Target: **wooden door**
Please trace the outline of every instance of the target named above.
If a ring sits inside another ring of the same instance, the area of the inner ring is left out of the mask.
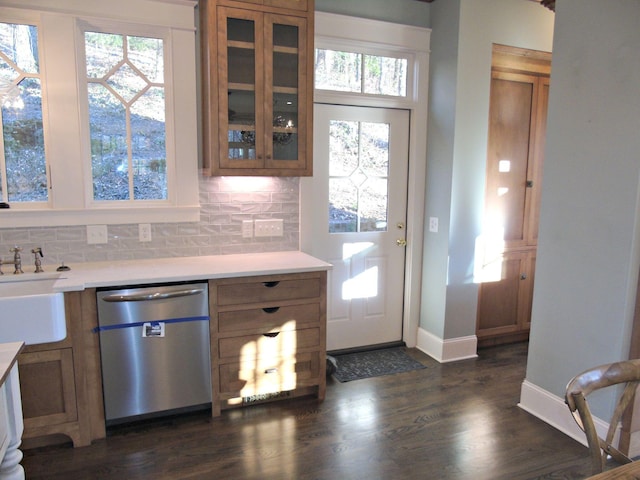
[[[479,242],[477,278],[480,284],[476,334],[481,345],[528,339],[537,243],[541,185],[544,158],[550,65],[549,54],[495,46],[492,72],[490,100],[486,182],[483,234]]]

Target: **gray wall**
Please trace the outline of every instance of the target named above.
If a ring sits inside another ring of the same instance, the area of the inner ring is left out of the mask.
[[[315,10],[325,12],[391,22],[422,27],[430,27],[430,4],[413,0],[315,0]],[[443,0],[447,2],[451,0]]]
[[[639,217],[640,127],[640,4],[637,0],[564,0],[557,3],[542,205],[527,380],[558,396],[563,396],[567,381],[576,373],[599,364],[627,358],[640,254]]]
[[[421,327],[441,339],[450,339],[475,335],[478,287],[473,278],[476,240],[482,232],[492,43],[551,52],[554,14],[536,3],[523,0],[448,0],[434,2],[430,11],[433,29],[430,72],[431,82],[428,140],[426,216],[438,216],[440,228],[438,233],[425,232],[424,270]]]

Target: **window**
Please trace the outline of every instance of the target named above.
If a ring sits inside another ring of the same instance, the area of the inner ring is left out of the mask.
[[[408,60],[404,58],[388,57],[376,55],[338,51],[327,49],[315,49],[315,88],[319,89],[345,92],[405,97],[407,93],[407,76]]]
[[[329,233],[387,231],[389,156],[389,123],[379,123],[337,120],[331,120],[329,136]]]
[[[2,129],[0,133],[0,168],[0,200],[4,202],[48,202],[48,183],[45,156],[43,126],[41,77],[39,69],[38,30],[36,26],[20,24],[0,23],[0,93],[1,107],[0,114]]]
[[[11,209],[2,209],[1,227],[8,227],[198,221],[200,217],[198,178],[197,121],[194,3],[133,0],[127,3],[126,22],[122,13],[112,11],[107,2],[76,2],[72,0],[59,0],[53,13],[36,0],[24,0],[18,8],[0,7],[0,94],[2,98],[0,142],[0,201],[9,202]]]
[[[167,200],[164,65],[164,43],[162,39],[94,32],[85,32],[85,49],[91,152],[93,195],[94,200]]]

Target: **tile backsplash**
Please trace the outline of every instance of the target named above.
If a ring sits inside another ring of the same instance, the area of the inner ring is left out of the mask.
[[[32,263],[30,250],[41,246],[44,254],[42,265],[58,265],[63,262],[68,265],[78,262],[109,261],[169,257],[198,256],[295,250],[299,249],[299,179],[295,177],[200,177],[200,221],[193,223],[173,223],[151,224],[151,242],[139,242],[138,224],[108,225],[108,242],[104,244],[88,244],[86,226],[31,228],[0,228],[0,259],[11,260],[10,248],[16,245],[22,246],[23,270],[28,272]],[[284,233],[283,237],[264,237],[242,238],[242,222],[246,220],[267,219],[283,219]],[[8,274],[11,266],[5,265],[3,271]]]

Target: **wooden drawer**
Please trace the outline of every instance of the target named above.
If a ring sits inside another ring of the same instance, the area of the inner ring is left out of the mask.
[[[237,331],[249,330],[258,333],[264,332],[291,330],[298,328],[302,325],[311,325],[319,323],[320,315],[320,303],[313,303],[311,304],[295,305],[279,307],[250,309],[224,312],[220,312],[218,316],[218,331],[221,333],[227,333]]]
[[[233,360],[241,362],[258,358],[283,358],[294,357],[297,351],[304,349],[320,348],[320,328],[312,328],[300,330],[276,332],[262,335],[258,334],[224,338],[219,339],[219,359]]]
[[[295,357],[283,358],[262,359],[245,362],[236,362],[219,366],[220,376],[220,389],[223,399],[249,396],[259,394],[282,392],[308,386],[318,385],[320,373],[320,352],[311,352],[307,353],[298,353]]]
[[[290,280],[255,282],[228,284],[222,284],[217,286],[217,306],[234,305],[241,305],[251,303],[259,303],[319,297],[321,293],[321,283],[319,278],[301,278],[303,279]]]

